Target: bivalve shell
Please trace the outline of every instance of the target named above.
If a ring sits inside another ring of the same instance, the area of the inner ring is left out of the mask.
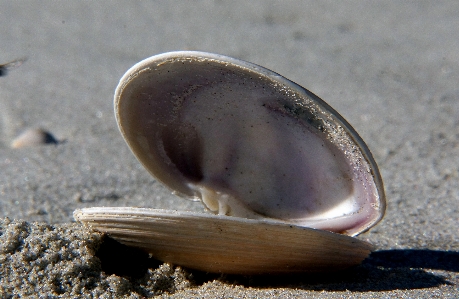
[[[341,270],[358,264],[370,254],[373,245],[354,238],[330,232],[290,225],[280,222],[257,220],[228,216],[211,215],[198,213],[136,208],[100,208],[96,207],[75,211],[75,219],[89,224],[124,244],[143,249],[159,260],[208,272],[219,272],[231,274],[281,274],[301,272],[324,272]]]
[[[378,168],[367,146],[348,122],[326,103],[306,89],[267,69],[244,61],[216,54],[202,52],[184,51],[167,53],[151,57],[133,66],[121,79],[115,93],[115,115],[120,131],[135,156],[156,179],[170,188],[175,194],[191,199],[199,199],[208,210],[217,215],[149,209],[123,208],[94,208],[78,210],[74,214],[76,219],[110,235],[120,242],[144,249],[158,259],[180,265],[211,272],[250,274],[331,271],[359,264],[371,252],[371,245],[351,237],[371,228],[382,218],[385,208],[384,188]]]

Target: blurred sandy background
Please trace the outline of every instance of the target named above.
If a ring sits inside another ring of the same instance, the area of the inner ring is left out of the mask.
[[[0,298],[12,298],[29,294],[68,297],[90,297],[145,296],[275,298],[279,296],[325,298],[459,298],[459,236],[458,225],[459,181],[459,4],[454,1],[261,1],[136,1],[78,1],[70,2],[0,1],[0,65],[26,56],[23,65],[2,72],[0,79],[0,217],[20,220],[15,223],[5,219],[0,226]],[[271,69],[300,84],[324,99],[352,124],[372,150],[385,182],[388,205],[387,214],[381,224],[359,237],[375,244],[379,248],[363,265],[343,274],[320,277],[259,278],[216,276],[153,263],[140,279],[102,266],[95,251],[105,244],[99,235],[72,223],[73,209],[92,206],[132,206],[202,210],[200,205],[176,198],[151,178],[130,153],[117,129],[113,114],[112,97],[119,79],[130,66],[146,57],[173,50],[198,50],[218,53],[246,60]],[[23,129],[41,127],[53,133],[59,144],[12,149],[9,144]]]

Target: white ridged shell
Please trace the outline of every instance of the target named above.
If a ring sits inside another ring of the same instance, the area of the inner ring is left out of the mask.
[[[301,272],[315,272],[336,271],[358,264],[370,254],[372,248],[370,244],[344,235],[313,229],[289,225],[280,222],[256,220],[227,216],[220,216],[197,213],[135,208],[96,208],[75,211],[74,216],[76,220],[90,224],[98,230],[108,234],[121,243],[143,249],[159,260],[203,271],[233,274],[281,274]]]

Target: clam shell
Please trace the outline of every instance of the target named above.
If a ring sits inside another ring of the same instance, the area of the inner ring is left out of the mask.
[[[208,272],[218,272],[232,274],[281,274],[301,272],[317,272],[336,271],[358,264],[370,254],[373,245],[354,238],[330,232],[290,225],[279,222],[247,219],[235,217],[156,209],[95,207],[74,211],[75,220],[90,224],[98,230],[108,234],[121,243],[143,249],[159,260]]]
[[[267,69],[244,61],[216,54],[201,52],[185,51],[167,53],[151,57],[133,66],[121,79],[115,93],[115,115],[120,131],[134,154],[151,174],[178,195],[188,198],[201,200],[208,210],[218,215],[160,210],[128,208],[96,208],[77,210],[74,215],[76,219],[108,234],[122,243],[142,248],[159,260],[205,271],[244,274],[312,272],[338,270],[360,263],[371,252],[371,245],[351,237],[369,229],[381,219],[385,210],[384,188],[378,168],[367,146],[348,122],[326,103],[306,89]]]
[[[385,208],[383,185],[377,166],[367,146],[348,122],[322,100],[304,88],[269,70],[247,62],[216,54],[188,51],[166,53],[148,58],[133,66],[121,79],[115,93],[115,114],[120,131],[134,154],[152,175],[180,196],[200,199],[211,212],[247,218],[270,218],[301,226],[317,228],[352,235],[356,235],[370,228],[382,218]]]

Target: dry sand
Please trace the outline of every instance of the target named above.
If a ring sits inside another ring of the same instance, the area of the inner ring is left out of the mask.
[[[0,219],[0,298],[38,297],[51,298],[101,297],[106,298],[152,296],[226,298],[459,298],[459,209],[459,4],[454,1],[345,1],[230,1],[156,2],[90,1],[68,2],[0,1],[0,65],[24,57],[28,58],[22,65],[0,70]],[[92,206],[132,206],[200,210],[200,205],[176,198],[151,178],[130,153],[117,130],[112,111],[112,95],[119,79],[130,66],[146,57],[171,50],[199,50],[219,53],[247,60],[270,68],[316,93],[342,114],[357,130],[372,150],[385,182],[388,205],[387,214],[381,224],[359,237],[376,245],[378,249],[360,266],[343,273],[318,276],[268,277],[223,276],[198,272],[160,263],[136,252],[113,243],[99,234],[71,221],[73,209]],[[23,129],[43,127],[57,139],[57,144],[12,149],[9,144]]]

